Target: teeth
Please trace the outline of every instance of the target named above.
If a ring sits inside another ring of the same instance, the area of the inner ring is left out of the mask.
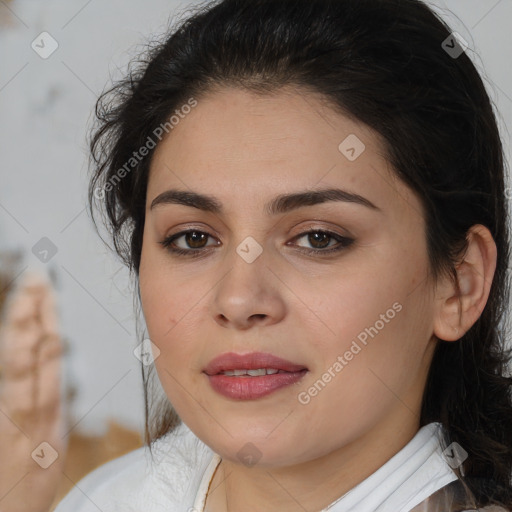
[[[281,370],[273,369],[269,369],[261,368],[263,369],[242,370],[227,370],[220,372],[227,376],[240,376],[244,375],[255,376],[262,376],[268,374],[276,374]]]
[[[259,376],[266,375],[266,370],[264,369],[255,369],[251,370],[247,370],[247,374],[251,376]]]

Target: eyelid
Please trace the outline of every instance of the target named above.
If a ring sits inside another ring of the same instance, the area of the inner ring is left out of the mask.
[[[300,228],[296,228],[299,230],[299,235],[313,231],[318,231],[330,233],[337,236],[345,238],[353,238],[354,236],[345,228],[341,228],[338,226],[332,226],[326,225],[325,221],[317,220],[313,220],[312,223],[324,222],[320,225],[316,224],[306,224],[304,227],[303,223],[300,224]],[[293,229],[295,230],[296,225]]]
[[[342,233],[339,232],[341,228],[337,226],[330,227],[325,225],[326,221],[311,219],[310,222],[316,223],[320,222],[325,224],[321,225],[316,224],[303,226],[304,222],[300,223],[301,228],[297,228],[298,223],[294,225],[291,230],[297,230],[297,235],[291,235],[294,239],[296,236],[306,234],[312,231],[320,231],[325,232],[344,238],[354,238],[350,231],[345,228],[342,229]],[[219,238],[220,234],[215,229],[208,225],[196,225],[193,224],[184,226],[173,234],[167,235],[163,238],[168,238],[178,234],[183,234],[192,231],[196,231],[207,234],[214,237]],[[211,230],[214,234],[210,233]]]

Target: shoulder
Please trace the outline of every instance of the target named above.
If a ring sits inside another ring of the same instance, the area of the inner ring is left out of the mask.
[[[57,506],[54,512],[125,512],[138,511],[153,512],[168,511],[171,506],[175,507],[183,502],[187,496],[194,493],[193,485],[197,482],[202,468],[211,459],[213,452],[205,445],[182,423],[176,429],[152,443],[152,455],[148,447],[144,446],[106,463],[93,471],[79,481]]]
[[[139,489],[144,478],[146,463],[145,448],[140,448],[111,461],[99,467],[87,475],[74,485],[72,489],[58,505],[55,512],[85,512],[101,510],[114,510],[107,505],[106,500],[113,502]]]

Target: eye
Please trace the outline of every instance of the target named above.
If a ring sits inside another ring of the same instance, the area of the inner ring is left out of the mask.
[[[166,238],[160,244],[170,252],[176,254],[194,257],[199,256],[203,251],[206,246],[204,243],[210,236],[208,233],[197,230],[186,230],[188,231],[183,231]],[[183,238],[186,244],[194,250],[188,250],[185,248],[175,246],[175,241],[181,238]]]
[[[348,238],[333,232],[322,230],[313,229],[295,237],[294,240],[299,240],[302,238],[306,238],[308,243],[312,245],[314,249],[307,248],[303,248],[304,252],[309,253],[307,254],[331,253],[343,250],[349,246],[354,242],[354,239]],[[339,243],[333,246],[329,247],[329,243],[334,241]]]
[[[170,236],[159,243],[172,254],[190,257],[197,257],[203,255],[206,251],[208,238],[213,238],[210,234],[195,229],[180,232]],[[293,240],[299,240],[306,237],[308,241],[314,248],[306,248],[298,246],[302,252],[314,255],[322,255],[343,250],[352,244],[355,240],[332,232],[323,230],[310,230],[294,237]],[[176,241],[182,238],[185,243],[185,247],[176,246]],[[334,246],[328,247],[331,241],[338,242]],[[186,249],[187,245],[190,249]],[[218,243],[212,245],[219,245]]]

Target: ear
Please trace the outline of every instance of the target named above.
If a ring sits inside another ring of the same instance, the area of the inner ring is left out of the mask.
[[[447,341],[454,341],[460,339],[472,326],[479,318],[487,302],[496,267],[497,253],[496,245],[490,231],[484,225],[473,225],[467,233],[468,248],[461,262],[455,268],[457,276],[459,287],[448,277],[443,278],[442,282],[438,283],[436,290],[436,308],[434,320],[434,333],[437,338]]]

